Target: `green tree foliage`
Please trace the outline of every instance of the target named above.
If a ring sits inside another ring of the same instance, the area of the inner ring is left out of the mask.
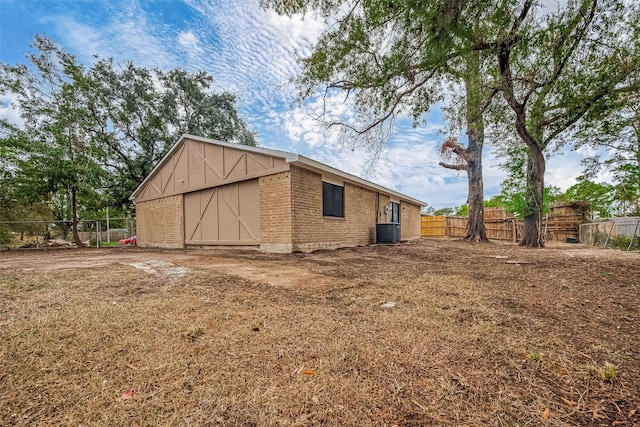
[[[12,92],[17,95],[21,117],[25,123],[22,129],[5,125],[6,136],[3,145],[11,146],[19,154],[14,175],[23,199],[31,203],[46,200],[56,194],[69,193],[71,200],[73,233],[77,246],[82,247],[77,231],[77,200],[79,193],[99,185],[101,171],[93,158],[87,130],[83,125],[87,115],[86,100],[82,92],[85,85],[83,68],[73,56],[60,49],[48,38],[37,36],[32,45],[37,52],[26,55],[30,66],[22,64],[12,66],[3,63],[0,68],[0,93]]]
[[[421,208],[421,215],[434,215],[435,209],[434,207],[428,205]]]
[[[454,215],[457,216],[469,216],[470,211],[469,206],[468,204],[463,204],[455,209],[455,211]]]
[[[518,181],[507,179],[502,184],[500,194],[491,199],[491,203],[504,208],[507,214],[513,214],[515,218],[524,219],[527,211],[526,189],[523,181]],[[551,204],[560,200],[564,200],[563,194],[559,188],[555,186],[545,186],[543,198],[543,203],[542,214],[545,215],[549,212],[549,208]]]
[[[256,146],[255,136],[237,113],[234,95],[227,93],[213,93],[209,91],[213,78],[205,72],[190,73],[178,68],[167,72],[136,67],[131,62],[122,68],[117,67],[111,59],[98,61],[89,71],[90,86],[88,95],[91,118],[88,124],[92,131],[93,141],[99,149],[97,157],[111,175],[108,185],[111,206],[129,206],[128,198],[178,138],[185,133],[231,142]]]
[[[578,124],[591,118],[595,110],[601,116],[618,109],[617,99],[623,94],[637,90],[637,77],[640,60],[640,14],[637,6],[627,5],[622,1],[579,0],[568,3],[557,12],[548,13],[544,19],[536,18],[537,4],[534,0],[503,2],[506,7],[498,8],[508,17],[499,37],[477,47],[494,51],[500,71],[498,87],[515,116],[514,127],[522,143],[527,148],[526,201],[523,245],[532,246],[543,246],[542,225],[545,161],[544,153],[550,145],[561,145],[573,132]]]
[[[615,199],[619,204],[617,215],[622,216],[640,216],[640,202],[639,198],[640,190],[640,168],[633,164],[628,163],[619,165],[614,172],[614,177]]]
[[[592,214],[592,218],[607,218],[612,216],[616,210],[615,206],[616,202],[615,187],[610,184],[593,182],[582,176],[577,178],[577,182],[566,190],[561,196],[561,199],[565,201],[582,201],[590,203],[590,209]]]
[[[302,70],[297,79],[300,101],[315,97],[325,99],[335,91],[343,92],[353,103],[355,115],[336,119],[330,115],[323,117],[329,127],[338,126],[349,141],[361,140],[376,154],[381,150],[392,131],[396,120],[403,115],[411,117],[415,126],[420,125],[432,105],[444,99],[442,88],[443,83],[457,84],[464,88],[464,95],[449,108],[466,132],[466,146],[451,137],[443,144],[442,152],[448,163],[439,163],[444,167],[467,172],[469,187],[469,203],[472,211],[465,239],[471,241],[487,241],[483,218],[482,148],[484,143],[484,128],[483,113],[496,91],[485,84],[484,53],[475,49],[476,39],[488,29],[481,17],[483,8],[478,4],[463,9],[458,2],[436,1],[429,2],[403,1],[307,1],[263,0],[262,4],[283,14],[304,13],[314,9],[333,25],[321,38],[310,55],[302,60]]]
[[[572,0],[557,9],[545,9],[543,3],[532,0],[485,0],[463,1],[439,0],[424,2],[409,0],[392,1],[263,0],[281,13],[305,12],[312,9],[337,22],[322,37],[312,53],[303,63],[303,70],[298,79],[302,97],[311,96],[319,85],[353,91],[359,113],[376,118],[363,128],[351,127],[359,133],[368,131],[401,111],[417,121],[442,92],[437,79],[449,65],[463,63],[470,53],[465,47],[482,52],[487,75],[482,85],[500,93],[509,110],[508,121],[511,134],[515,133],[527,153],[523,245],[537,248],[544,245],[541,225],[544,207],[545,153],[572,137],[578,125],[597,116],[603,116],[618,108],[617,100],[623,94],[638,90],[637,76],[640,59],[640,7],[623,0]],[[491,121],[493,126],[500,127],[501,121]]]
[[[593,115],[592,119],[583,126],[577,134],[578,138],[577,146],[590,145],[597,149],[605,150],[608,155],[603,159],[599,156],[591,157],[584,162],[586,168],[585,173],[587,177],[595,177],[600,171],[605,170],[613,173],[616,184],[614,188],[620,208],[616,214],[621,215],[640,215],[640,90],[630,93],[622,93],[618,100],[619,109],[602,114],[597,111]]]
[[[433,214],[433,215],[438,216],[449,216],[453,214],[454,213],[454,209],[450,207],[446,207],[434,211]]]
[[[106,206],[130,208],[129,196],[181,135],[186,133],[255,146],[255,136],[237,113],[234,96],[228,93],[214,93],[209,90],[213,78],[204,72],[191,73],[178,69],[167,71],[141,69],[130,63],[120,69],[111,59],[99,60],[88,68],[47,37],[36,36],[32,44],[33,52],[26,54],[27,64],[0,64],[0,94],[13,94],[23,123],[0,122],[0,165],[3,169],[0,179],[2,187],[13,189],[0,197],[0,218],[25,219],[29,211],[21,207],[47,203],[53,218],[72,221],[75,241],[80,244],[77,233],[78,212],[95,212]]]

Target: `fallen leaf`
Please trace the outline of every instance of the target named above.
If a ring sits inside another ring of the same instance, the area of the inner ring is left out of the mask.
[[[574,406],[578,403],[572,400],[567,399],[563,397],[561,397],[561,401],[562,399],[567,405]]]
[[[631,417],[638,411],[635,409],[631,410],[629,413],[629,417]]]
[[[617,420],[612,422],[612,426],[618,426],[625,425],[626,423],[626,421],[617,421]]]
[[[549,408],[546,408],[543,414],[543,419],[547,419],[549,418],[550,410]]]
[[[315,375],[316,373],[315,371],[311,370],[302,370],[302,374],[307,375]]]
[[[129,389],[131,390],[126,390],[123,394],[121,398],[122,400],[126,400],[131,399],[134,395],[135,394],[135,390],[133,389]]]

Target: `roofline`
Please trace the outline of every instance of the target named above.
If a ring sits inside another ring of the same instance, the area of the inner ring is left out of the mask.
[[[311,168],[328,172],[341,177],[349,181],[368,187],[373,188],[378,191],[386,193],[397,197],[402,200],[408,201],[421,206],[427,206],[427,203],[390,189],[351,174],[345,172],[325,164],[301,155],[298,155],[297,161],[293,161],[292,163],[310,167]]]
[[[280,150],[264,148],[226,142],[209,138],[202,137],[189,134],[183,134],[172,146],[170,149],[156,165],[139,186],[134,191],[129,198],[129,200],[134,200],[136,195],[153,175],[163,166],[166,161],[177,149],[185,139],[190,139],[202,142],[206,142],[231,148],[240,149],[266,155],[282,158],[287,162],[295,161],[299,158],[297,154]]]
[[[374,183],[304,156],[285,151],[268,148],[256,147],[221,141],[188,134],[183,134],[156,165],[149,174],[130,196],[128,200],[134,200],[136,195],[155,173],[163,166],[166,161],[177,149],[185,139],[190,139],[202,142],[210,143],[236,149],[267,155],[284,159],[286,163],[290,163],[299,166],[326,172],[339,176],[347,180],[399,198],[400,199],[422,206],[427,206],[427,203]]]

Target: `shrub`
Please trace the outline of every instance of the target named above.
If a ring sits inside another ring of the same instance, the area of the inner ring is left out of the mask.
[[[9,230],[4,224],[0,224],[0,244],[5,244],[9,243],[13,240],[13,236],[12,234]]]
[[[631,242],[631,237],[627,236],[620,235],[610,238],[609,242],[609,246],[615,248],[624,250],[628,249]],[[631,247],[632,250],[640,250],[640,236],[636,236]]]

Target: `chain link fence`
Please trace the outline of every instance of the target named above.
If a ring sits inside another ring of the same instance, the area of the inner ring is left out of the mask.
[[[612,218],[600,221],[582,224],[580,228],[579,238],[582,243],[599,246],[620,248],[628,251],[633,249],[640,250],[640,217],[622,217],[620,218]]]
[[[75,245],[72,229],[72,221],[5,221],[0,223],[0,248],[19,249],[61,247],[71,247]],[[117,245],[119,240],[129,238],[135,235],[135,218],[104,218],[78,221],[78,237],[86,246],[97,247]]]

